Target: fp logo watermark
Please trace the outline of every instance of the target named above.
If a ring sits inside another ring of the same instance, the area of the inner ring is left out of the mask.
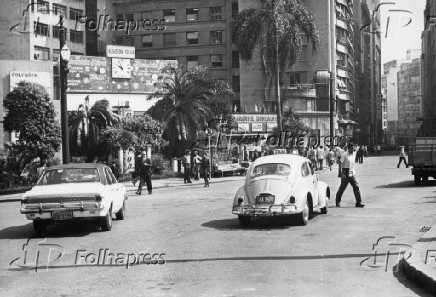
[[[403,9],[396,7],[396,2],[383,2],[378,5],[372,12],[372,19],[361,27],[359,31],[368,33],[375,34],[385,33],[385,39],[390,34],[394,33],[396,35],[389,37],[394,37],[399,36],[400,29],[409,26],[413,22],[414,18],[414,14],[409,10]],[[388,9],[386,13],[387,14],[386,27],[384,31],[377,24],[374,20],[377,13],[380,13],[381,8]]]
[[[397,243],[395,237],[391,236],[383,236],[385,237],[380,237],[372,247],[372,256],[365,259],[359,264],[363,267],[368,267],[374,269],[382,269],[386,272],[390,271],[393,272],[398,272],[399,267],[399,263],[402,258],[409,259],[414,252],[414,249],[411,245],[399,243]]]
[[[36,273],[41,269],[45,268],[46,272],[50,266],[64,255],[65,249],[61,246],[56,244],[48,243],[46,238],[42,240],[39,238],[29,238],[25,244],[23,244],[21,257],[15,259],[11,261],[10,266],[15,268],[28,269],[34,269]]]

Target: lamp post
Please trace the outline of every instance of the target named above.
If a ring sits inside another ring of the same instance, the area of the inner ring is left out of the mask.
[[[68,116],[66,95],[67,85],[67,78],[68,70],[67,66],[71,55],[71,51],[66,44],[66,31],[63,25],[63,18],[61,17],[59,33],[60,35],[60,85],[61,88],[60,93],[61,117],[62,146],[62,154],[63,164],[69,164],[70,160],[69,134],[68,125]]]
[[[333,71],[329,71],[329,90],[330,90],[329,94],[330,100],[329,99],[330,106],[329,111],[330,131],[331,146],[332,144],[333,146],[334,130],[334,106],[335,94],[334,75]]]

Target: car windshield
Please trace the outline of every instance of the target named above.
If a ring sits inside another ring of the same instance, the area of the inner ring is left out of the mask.
[[[265,175],[273,175],[288,176],[290,173],[291,169],[289,165],[280,163],[270,163],[268,164],[264,164],[256,166],[251,175],[252,179],[253,178]]]
[[[97,168],[70,168],[68,169],[62,169],[46,170],[38,181],[37,185],[49,185],[69,183],[97,182],[100,182],[99,174]]]

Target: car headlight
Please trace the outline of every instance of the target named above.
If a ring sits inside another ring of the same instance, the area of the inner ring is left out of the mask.
[[[296,202],[296,198],[293,196],[291,196],[290,199],[290,203],[292,204]]]

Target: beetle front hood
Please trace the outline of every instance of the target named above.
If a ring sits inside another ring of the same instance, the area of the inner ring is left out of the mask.
[[[261,194],[270,194],[275,196],[275,204],[279,204],[286,201],[291,196],[292,192],[293,185],[286,179],[280,178],[273,178],[270,177],[266,178],[258,178],[252,181],[248,184],[246,188],[246,192],[248,199],[251,204],[255,204],[255,198]]]

